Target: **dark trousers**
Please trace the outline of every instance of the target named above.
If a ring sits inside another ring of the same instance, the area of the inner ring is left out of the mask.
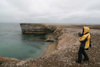
[[[84,55],[84,60],[89,60],[89,59],[84,49],[84,47],[80,46],[78,53],[78,62],[81,62],[82,60],[82,55]]]

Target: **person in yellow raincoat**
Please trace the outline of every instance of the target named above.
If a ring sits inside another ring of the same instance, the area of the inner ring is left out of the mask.
[[[83,27],[83,31],[81,35],[81,33],[78,33],[79,36],[79,40],[81,44],[80,43],[80,47],[78,53],[78,58],[76,62],[79,63],[81,63],[82,59],[82,55],[84,55],[84,61],[88,61],[89,60],[88,56],[85,51],[86,50],[87,50],[91,47],[91,43],[90,40],[91,42],[90,37],[91,39],[90,32],[90,28],[88,27]]]

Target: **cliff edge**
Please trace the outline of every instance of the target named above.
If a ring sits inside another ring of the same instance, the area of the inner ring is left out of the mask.
[[[75,62],[77,58],[77,55],[79,47],[80,44],[78,40],[78,36],[77,33],[82,31],[82,26],[80,25],[74,26],[76,25],[50,25],[46,24],[45,26],[48,28],[52,30],[53,29],[55,30],[51,31],[57,36],[55,36],[57,39],[57,45],[54,51],[48,55],[45,55],[41,57],[29,60],[20,60],[8,58],[0,57],[0,63],[1,61],[0,67],[100,67],[100,44],[99,46],[100,42],[100,28],[99,28],[100,26],[96,27],[98,26],[92,26],[90,25],[91,30],[90,33],[91,31],[92,47],[90,50],[86,51],[90,59],[89,62],[82,62],[82,64],[78,64]]]

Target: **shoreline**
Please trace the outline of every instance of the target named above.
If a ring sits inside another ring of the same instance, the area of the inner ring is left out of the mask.
[[[44,52],[42,56],[39,57],[48,56],[50,55],[50,54],[56,50],[57,46],[57,42],[47,42],[48,44],[48,46],[46,47]],[[51,40],[55,41],[55,37],[53,33],[49,33],[51,34],[47,34],[46,37],[46,38],[50,38]]]
[[[53,27],[57,27],[56,30],[55,28],[53,33],[57,34],[53,36],[57,38],[57,42],[56,46],[53,42],[53,45],[52,42],[48,42],[48,45],[44,52],[44,53],[41,57],[33,58],[30,60],[11,60],[11,58],[8,58],[7,62],[5,59],[7,58],[0,57],[0,62],[2,58],[3,59],[3,63],[4,64],[0,65],[2,67],[12,67],[10,66],[15,67],[33,67],[31,66],[36,67],[96,67],[100,66],[100,57],[99,59],[100,51],[99,53],[100,49],[100,44],[99,46],[100,40],[99,42],[100,38],[100,26],[95,26],[95,25],[90,27],[91,29],[90,33],[91,32],[92,43],[92,47],[91,50],[87,51],[88,55],[90,59],[90,61],[88,62],[83,62],[82,60],[82,64],[77,64],[75,61],[77,57],[78,47],[79,49],[79,44],[80,44],[78,40],[78,36],[77,33],[82,31],[82,26],[75,26],[71,25],[73,26],[69,25],[71,26],[65,25],[51,25],[50,30],[51,29],[54,29],[51,27],[55,26]],[[50,25],[46,25],[49,26],[50,26]]]

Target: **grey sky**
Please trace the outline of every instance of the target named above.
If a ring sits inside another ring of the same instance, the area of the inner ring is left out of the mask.
[[[100,24],[100,0],[0,0],[0,22],[20,22],[18,23],[23,22],[29,22],[46,23],[70,23],[79,24],[77,23],[82,24]]]

